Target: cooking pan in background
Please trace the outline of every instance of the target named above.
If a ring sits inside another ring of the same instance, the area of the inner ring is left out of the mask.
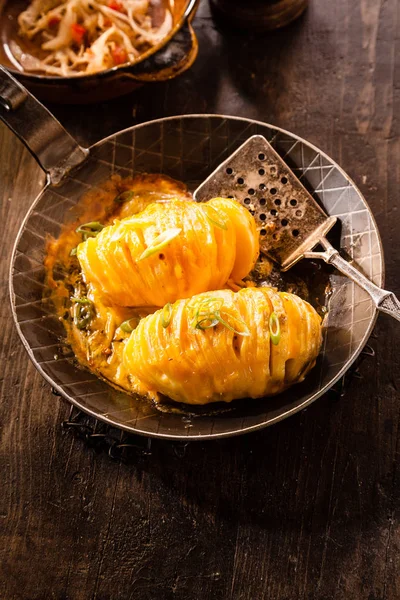
[[[338,241],[342,252],[356,261],[366,276],[379,286],[383,286],[384,270],[381,242],[373,216],[361,193],[342,169],[322,151],[299,137],[273,126],[247,119],[216,115],[189,115],[166,118],[135,126],[104,139],[87,150],[80,148],[55,119],[6,70],[0,70],[0,116],[28,145],[47,174],[47,184],[32,205],[22,225],[15,244],[10,270],[10,291],[13,314],[18,332],[31,359],[40,373],[62,396],[82,410],[107,423],[134,433],[163,438],[186,440],[219,438],[256,430],[281,420],[301,410],[322,395],[346,372],[364,347],[376,320],[376,310],[368,294],[347,278],[334,271],[324,273],[332,286],[323,344],[319,360],[304,382],[273,398],[236,401],[229,405],[187,409],[184,415],[156,410],[149,402],[116,391],[77,364],[70,349],[64,342],[65,331],[48,300],[44,300],[45,284],[44,260],[46,237],[59,235],[62,224],[71,219],[71,210],[88,189],[101,184],[113,174],[130,177],[135,173],[162,173],[185,182],[192,191],[226,158],[253,134],[261,134],[270,142],[322,205],[328,215],[340,217],[341,225]],[[310,266],[316,270],[326,268],[320,262]],[[312,279],[317,282],[319,273],[312,271]]]
[[[198,45],[191,23],[200,0],[175,0],[171,5],[174,25],[172,29],[160,43],[141,55],[135,63],[119,66],[97,73],[76,77],[62,77],[23,72],[19,69],[10,49],[10,42],[16,40],[23,49],[23,43],[18,37],[17,15],[28,5],[28,0],[0,0],[0,65],[4,66],[34,94],[47,101],[65,104],[98,102],[108,100],[130,92],[144,83],[162,81],[174,78],[189,68],[197,57]],[[168,0],[157,0],[157,4],[165,4]]]

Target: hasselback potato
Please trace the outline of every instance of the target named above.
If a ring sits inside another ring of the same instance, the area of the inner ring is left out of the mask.
[[[191,404],[205,404],[218,401],[230,402],[235,399],[249,397],[254,398],[277,394],[292,384],[303,380],[308,371],[313,367],[321,345],[321,319],[312,306],[295,295],[276,291],[271,288],[247,288],[235,293],[229,290],[213,291],[168,305],[143,319],[131,334],[124,349],[123,360],[126,369],[141,380],[149,389],[163,394],[176,401]]]
[[[254,219],[247,210],[234,200],[217,198],[201,204],[184,200],[174,200],[164,203],[152,203],[141,213],[121,220],[105,228],[95,237],[91,237],[77,246],[77,254],[85,282],[92,285],[105,301],[122,306],[159,306],[206,291],[223,287],[230,278],[240,279],[246,276],[253,267],[259,252],[259,240]]]

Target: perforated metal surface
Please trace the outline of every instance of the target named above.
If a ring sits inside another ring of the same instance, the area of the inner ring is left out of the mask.
[[[281,266],[290,259],[291,264],[303,256],[302,247],[310,251],[317,242],[316,231],[328,231],[335,223],[335,218],[328,219],[328,217],[277,153],[263,136],[258,135],[251,137],[230,157],[219,166],[195,191],[194,196],[197,201],[205,201],[217,196],[234,198],[241,203],[251,212],[260,228],[260,245],[263,252]]]
[[[11,272],[11,296],[18,330],[31,358],[41,373],[65,397],[83,410],[102,420],[127,430],[146,435],[183,439],[200,439],[231,435],[260,428],[286,417],[304,407],[325,392],[347,369],[366,343],[375,319],[375,310],[368,295],[346,278],[336,273],[331,276],[333,291],[323,348],[319,362],[304,383],[273,399],[245,400],[234,403],[225,413],[188,418],[177,414],[159,413],[147,402],[118,393],[73,362],[71,350],[63,343],[64,330],[48,303],[42,300],[44,285],[43,264],[46,234],[57,235],[63,222],[69,219],[69,211],[87,190],[100,184],[114,173],[127,176],[137,172],[160,172],[186,182],[192,191],[226,158],[252,135],[261,134],[268,140],[306,186],[321,203],[328,215],[338,216],[342,224],[340,245],[361,267],[366,275],[378,285],[383,285],[383,259],[380,241],[374,220],[363,197],[345,173],[330,159],[316,148],[293,135],[261,123],[230,117],[200,115],[170,118],[138,126],[115,135],[94,147],[88,162],[58,187],[47,187],[35,202],[25,221],[16,243]]]

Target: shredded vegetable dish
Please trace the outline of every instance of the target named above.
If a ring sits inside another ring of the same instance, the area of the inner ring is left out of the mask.
[[[29,40],[38,46],[39,53],[34,56],[16,46],[13,51],[24,70],[65,77],[94,73],[126,63],[132,63],[144,52],[158,44],[169,32],[174,24],[170,8],[163,9],[163,17],[159,25],[155,27],[153,17],[155,10],[150,0],[33,0],[25,11],[20,13],[18,19],[20,39]]]
[[[231,198],[215,198],[203,203],[195,203],[183,184],[160,175],[141,175],[124,181],[116,175],[101,188],[93,189],[77,206],[78,212],[57,239],[49,239],[46,258],[47,282],[58,314],[66,329],[68,341],[80,363],[113,386],[131,394],[146,397],[157,404],[167,399],[184,404],[199,405],[275,395],[302,380],[314,365],[321,345],[321,317],[309,303],[293,293],[278,290],[266,281],[272,265],[259,257],[259,234],[254,218],[247,209]]]

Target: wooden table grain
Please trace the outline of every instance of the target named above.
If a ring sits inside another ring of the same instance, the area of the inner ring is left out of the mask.
[[[376,355],[366,359],[340,399],[326,395],[305,411],[267,430],[238,438],[179,447],[166,441],[152,441],[150,455],[124,463],[115,462],[104,452],[96,453],[60,426],[70,410],[67,404],[56,397],[31,365],[13,327],[8,300],[8,266],[13,242],[22,218],[44,178],[31,156],[4,126],[0,127],[1,267],[0,540],[0,599],[118,600],[329,600],[396,600],[400,599],[399,354],[399,324],[381,315],[370,342]],[[365,194],[378,223],[385,250],[387,288],[400,293],[399,202],[400,174],[400,47],[399,42],[400,6],[397,0],[313,0],[305,16],[286,29],[258,37],[218,30],[204,0],[194,22],[201,46],[198,60],[190,71],[175,81],[144,87],[131,96],[96,106],[50,106],[66,127],[85,145],[121,128],[153,118],[183,113],[223,113],[261,119],[294,132],[313,142],[341,164]]]

